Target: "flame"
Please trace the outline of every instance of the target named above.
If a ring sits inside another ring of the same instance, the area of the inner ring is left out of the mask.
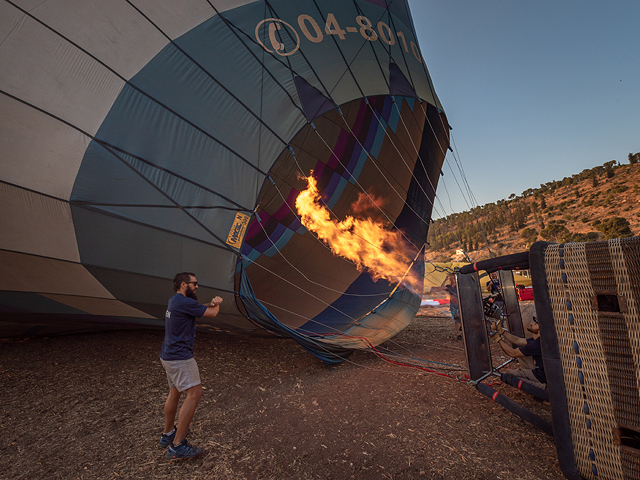
[[[410,268],[417,253],[416,249],[405,241],[399,231],[391,231],[386,228],[384,223],[370,218],[355,218],[348,215],[342,222],[333,218],[328,208],[322,204],[315,177],[310,176],[305,178],[309,186],[298,195],[295,204],[303,225],[329,246],[332,252],[353,262],[359,271],[367,271],[374,280],[384,279],[394,283],[400,283],[410,288],[418,279],[414,270]],[[352,211],[361,212],[368,209],[363,209],[363,193],[352,207]],[[377,203],[380,199],[372,199]]]
[[[371,217],[380,215],[381,208],[384,206],[384,199],[378,197],[370,190],[366,193],[360,192],[355,203],[351,205],[351,210],[355,216],[367,216]]]

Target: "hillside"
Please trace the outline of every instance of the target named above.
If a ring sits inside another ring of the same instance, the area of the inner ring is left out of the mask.
[[[535,241],[544,240],[553,242],[592,241],[640,234],[640,153],[629,155],[629,164],[622,165],[613,160],[558,181],[551,181],[535,189],[531,188],[519,195],[512,194],[509,199],[477,207],[470,211],[451,215],[434,221],[429,229],[427,260],[441,262],[465,259],[459,251],[463,248],[473,261],[524,251]]]

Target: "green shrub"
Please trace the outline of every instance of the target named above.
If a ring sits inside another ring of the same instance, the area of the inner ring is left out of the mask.
[[[602,232],[607,240],[614,238],[621,238],[633,236],[633,234],[630,228],[630,223],[624,218],[616,216],[599,223],[596,227],[600,232]]]
[[[585,234],[577,233],[572,235],[571,241],[576,242],[588,242],[595,241],[599,240],[603,238],[603,234],[599,232],[589,232]]]
[[[526,242],[531,244],[535,242],[537,238],[538,234],[536,230],[532,228],[525,228],[521,233],[521,238],[526,241]]]
[[[549,241],[561,242],[570,241],[571,237],[571,232],[567,228],[567,227],[559,223],[551,223],[545,229],[540,232],[541,237]]]

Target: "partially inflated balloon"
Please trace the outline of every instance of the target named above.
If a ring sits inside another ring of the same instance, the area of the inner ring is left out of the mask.
[[[425,242],[438,176],[448,144],[448,126],[419,50],[406,1],[364,0],[176,1],[176,0],[0,1],[0,210],[0,335],[41,334],[118,325],[161,326],[174,275],[183,271],[196,273],[202,302],[217,294],[225,299],[219,316],[198,322],[201,329],[292,337],[328,363],[339,361],[351,350],[385,342],[409,323],[420,304],[421,278],[420,252]],[[382,244],[381,254],[403,257],[409,271],[400,278],[386,279],[355,262],[333,253],[330,245],[303,226],[295,201],[313,172],[322,205],[336,222],[363,214],[403,240],[407,254]]]

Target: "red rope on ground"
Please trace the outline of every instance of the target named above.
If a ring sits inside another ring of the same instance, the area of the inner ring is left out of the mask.
[[[504,383],[500,380],[496,380],[498,381],[490,382],[486,383],[486,385],[493,387],[498,386],[503,384]]]
[[[364,337],[348,335],[340,333],[330,333],[322,336],[340,336],[350,338],[358,339],[366,343],[369,349],[374,352],[374,354],[383,360],[394,365],[405,367],[414,368],[416,369],[448,378],[454,379],[462,383],[466,383],[467,379],[460,378],[453,374],[443,372],[412,364],[396,361],[388,358],[377,349],[369,340]],[[469,378],[466,374],[465,377]]]

